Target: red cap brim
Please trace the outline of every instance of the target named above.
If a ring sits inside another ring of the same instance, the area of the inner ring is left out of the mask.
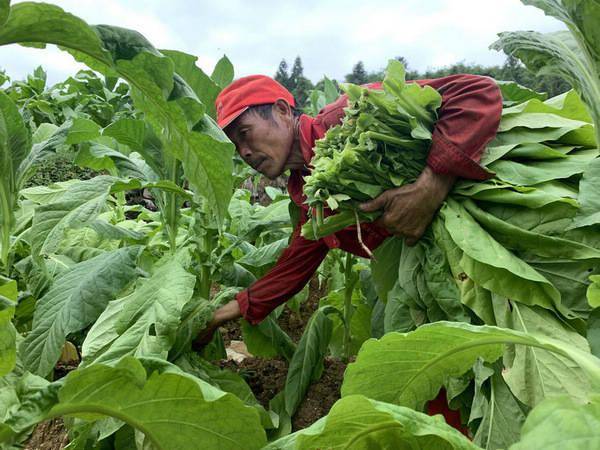
[[[248,110],[249,106],[246,106],[230,114],[221,120],[218,121],[218,124],[221,129],[223,129],[229,125],[237,118],[247,110]]]

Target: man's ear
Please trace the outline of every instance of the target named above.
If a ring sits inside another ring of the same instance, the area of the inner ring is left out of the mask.
[[[281,115],[282,116],[292,116],[292,109],[290,105],[284,100],[283,99],[279,99],[274,102],[272,107],[273,109],[273,113],[277,113]]]

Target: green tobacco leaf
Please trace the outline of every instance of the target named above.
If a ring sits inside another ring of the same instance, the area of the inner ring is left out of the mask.
[[[93,222],[104,209],[111,187],[117,179],[109,176],[99,176],[92,179],[76,183],[70,186],[58,202],[42,205],[36,208],[31,229],[32,251],[34,255],[42,254],[46,255],[56,251],[66,231],[71,228],[80,228]]]
[[[107,305],[108,301],[112,299],[128,284],[136,278],[135,263],[140,250],[139,247],[128,247],[112,252],[108,252],[76,265],[56,278],[51,288],[37,303],[32,328],[20,346],[20,353],[26,366],[31,372],[44,376],[52,370],[60,355],[66,336],[82,329],[94,322]]]
[[[0,91],[0,171],[3,175],[0,179],[0,262],[3,266],[7,264],[10,244],[10,235],[15,223],[14,213],[17,208],[17,200],[20,184],[19,167],[28,155],[31,149],[31,140],[30,135],[16,106],[6,94]],[[5,271],[9,270],[5,266]]]
[[[286,410],[289,416],[293,416],[304,397],[311,383],[320,377],[322,369],[322,363],[331,337],[332,323],[327,315],[339,312],[335,308],[327,306],[317,310],[311,317],[302,336],[289,366],[284,390],[285,404]]]
[[[120,143],[126,145],[136,151],[141,151],[144,145],[145,133],[145,123],[141,120],[127,118],[123,118],[112,123],[102,130],[102,135],[114,138]]]
[[[531,89],[521,85],[513,81],[503,81],[495,80],[502,93],[503,100],[505,105],[519,104],[527,101],[533,98],[543,101],[547,98],[547,94],[543,93],[538,93]]]
[[[522,437],[521,441],[511,446],[509,450],[555,449],[586,450],[600,447],[600,401],[596,396],[590,403],[582,404],[566,396],[565,396],[546,400],[535,408],[529,415],[521,431]]]
[[[196,65],[197,57],[183,52],[172,50],[161,50],[161,52],[170,58],[174,63],[175,70],[187,83],[193,90],[198,98],[206,108],[206,112],[214,119],[216,119],[216,115],[215,100],[221,89],[217,81],[207,75]]]
[[[135,105],[145,113],[145,117],[162,136],[167,150],[183,161],[191,186],[208,199],[208,203],[221,222],[226,215],[227,204],[231,194],[233,163],[232,156],[234,147],[214,122],[204,115],[204,108],[193,91],[180,76],[175,73],[172,60],[161,54],[139,33],[121,28],[103,25],[90,26],[80,19],[55,6],[41,3],[19,3],[11,8],[9,18],[0,31],[0,45],[15,43],[25,43],[42,46],[46,43],[54,43],[69,51],[75,58],[93,69],[112,76],[119,75],[130,84]]]
[[[3,25],[7,19],[10,11],[10,0],[0,0],[0,25]]]
[[[465,323],[449,322],[439,322],[425,325],[408,334],[389,333],[379,340],[366,341],[358,355],[355,363],[350,364],[346,370],[342,391],[342,396],[361,393],[371,398],[420,410],[425,402],[434,398],[447,378],[460,376],[472,367],[477,358],[491,363],[503,354],[503,343],[509,343],[529,345],[556,352],[573,360],[584,370],[595,385],[600,381],[600,362],[588,353],[583,352],[574,346],[539,335],[529,335],[513,330],[487,326],[473,326]]]
[[[223,391],[233,394],[241,400],[247,405],[253,407],[259,411],[264,428],[272,428],[273,424],[270,416],[255,397],[250,387],[246,382],[239,374],[227,369],[223,369],[210,363],[202,358],[195,352],[190,352],[180,357],[174,362],[179,368],[185,372],[201,379]]]
[[[389,404],[369,399],[361,395],[354,395],[337,400],[328,415],[307,428],[273,442],[266,446],[264,450],[310,450],[319,448],[365,450],[386,449],[439,450],[474,450],[478,448],[458,431],[446,424],[440,416],[432,417],[404,407]]]
[[[90,168],[99,171],[106,171],[114,176],[131,177],[141,179],[145,179],[145,174],[141,171],[136,163],[126,155],[107,146],[97,143],[93,143],[81,147],[75,159],[75,163],[80,166]]]
[[[525,420],[525,414],[502,378],[500,374],[493,374],[490,379],[490,393],[489,400],[486,400],[485,412],[478,429],[473,439],[474,443],[487,450],[508,448],[512,444],[518,441],[520,436],[520,430]]]
[[[526,32],[506,32],[498,34],[500,39],[490,46],[497,50],[503,50],[506,54],[516,56],[531,70],[539,75],[548,74],[557,75],[563,78],[580,93],[583,100],[587,105],[597,127],[600,122],[600,109],[599,102],[600,82],[598,78],[598,68],[597,61],[591,61],[587,58],[588,50],[580,48],[570,32],[566,31],[545,34],[530,31]],[[560,16],[560,20],[566,20],[568,25],[571,20],[567,11],[563,10]],[[599,18],[592,13],[589,18],[585,19],[588,24]],[[544,2],[544,4],[551,4],[558,9],[560,7],[558,2]],[[535,1],[538,6],[543,3]],[[587,28],[591,31],[592,24]],[[598,53],[597,46],[594,52]]]
[[[249,268],[258,268],[269,265],[273,265],[277,260],[283,251],[288,245],[289,238],[286,237],[255,249],[245,255],[236,262]]]
[[[246,343],[248,350],[252,355],[270,358],[280,355],[284,357],[290,362],[296,350],[296,346],[287,333],[281,329],[272,314],[256,325],[250,325],[247,321],[242,321],[242,330],[244,342]]]
[[[569,155],[565,158],[548,161],[540,161],[535,164],[504,160],[497,161],[487,166],[491,171],[495,172],[497,177],[502,180],[517,186],[534,186],[538,184],[553,180],[569,178],[574,175],[583,173],[593,159],[597,157],[597,153],[595,150],[591,152],[577,155],[573,154]]]
[[[183,373],[175,368],[167,367],[160,371],[153,371],[147,375],[141,363],[133,358],[126,358],[115,367],[109,367],[101,364],[70,372],[58,394],[58,401],[45,417],[72,416],[91,421],[107,417],[117,418],[145,434],[145,448],[150,444],[156,449],[165,450],[186,448],[190,443],[199,448],[240,449],[260,449],[266,442],[265,433],[261,426],[258,413],[252,408],[247,407],[233,395],[225,393],[192,376]],[[7,436],[3,433],[0,440]]]
[[[16,360],[16,330],[12,322],[15,311],[18,293],[17,282],[0,275],[0,378],[13,370]],[[2,415],[0,413],[0,420]]]
[[[535,347],[516,346],[515,351],[515,356],[511,367],[505,370],[503,375],[513,394],[523,403],[531,407],[535,406],[546,398],[566,394],[575,399],[582,401],[586,399],[589,389],[589,385],[584,371],[574,362],[567,357]],[[589,352],[589,346],[586,339],[559,321],[555,315],[544,309],[512,303],[512,328],[529,334],[542,335],[564,342],[568,345],[583,352]]]
[[[73,125],[69,128],[66,143],[72,145],[88,141],[99,137],[101,128],[97,123],[89,119],[78,117],[73,120]]]
[[[593,275],[589,277],[591,282],[592,282],[589,286],[587,290],[587,296],[588,302],[592,308],[600,307],[600,275]]]
[[[176,332],[180,322],[181,313],[184,306],[191,298],[195,283],[195,277],[184,269],[177,257],[167,257],[148,279],[138,279],[136,289],[127,296],[110,302],[88,333],[82,347],[83,364],[88,365],[92,363],[107,363],[115,361],[126,355],[139,356],[153,356],[165,358],[174,341]]]
[[[501,245],[486,232],[459,203],[449,200],[442,209],[442,214],[445,220],[446,228],[457,246],[464,252],[460,265],[469,277],[473,279],[477,284],[493,292],[503,296],[523,303],[532,305],[536,304],[549,309],[558,308],[564,310],[560,302],[560,294],[550,282],[522,260],[514,255]]]
[[[578,199],[581,206],[570,228],[577,228],[596,224],[600,223],[600,158],[597,158],[589,164],[587,168],[584,172],[579,187],[579,195]]]
[[[232,64],[228,58],[224,55],[217,63],[211,75],[211,79],[221,88],[224,88],[232,82],[234,78],[234,68]]]
[[[379,297],[386,303],[388,294],[395,284],[398,278],[398,269],[403,246],[402,240],[395,237],[390,237],[374,251],[375,258],[371,259],[371,266],[373,281]]]
[[[466,201],[463,206],[494,238],[508,249],[527,252],[542,257],[552,258],[556,260],[565,259],[585,260],[590,259],[600,259],[600,250],[578,242],[530,231],[501,220],[480,208],[473,201]]]

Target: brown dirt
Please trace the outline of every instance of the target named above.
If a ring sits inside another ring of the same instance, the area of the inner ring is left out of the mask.
[[[224,360],[219,362],[220,366],[236,372],[244,378],[250,387],[257,399],[265,408],[269,409],[269,402],[277,393],[283,389],[287,373],[287,362],[282,359],[268,359],[253,357],[245,359],[239,363],[231,360]]]
[[[310,386],[306,396],[293,418],[292,423],[293,432],[307,427],[323,416],[327,415],[333,405],[340,397],[340,390],[346,365],[338,359],[326,358],[324,362],[324,370],[321,378]]]
[[[43,422],[37,425],[33,433],[26,443],[25,450],[59,450],[64,448],[68,443],[68,439],[67,432],[64,426],[62,419],[58,418]]]
[[[292,421],[293,431],[305,428],[327,414],[333,405],[340,397],[340,390],[346,364],[336,359],[326,358],[324,362],[324,370],[321,378],[310,386],[306,396],[300,405]],[[259,402],[268,409],[270,400],[284,388],[288,368],[287,362],[281,359],[268,359],[251,357],[246,359],[239,363],[232,361],[220,361],[219,365],[238,373],[245,379]]]

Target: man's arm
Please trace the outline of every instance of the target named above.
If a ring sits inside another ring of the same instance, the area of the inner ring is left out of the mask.
[[[329,249],[323,240],[313,241],[305,239],[300,235],[301,223],[293,233],[291,242],[281,255],[274,267],[247,289],[237,294],[235,299],[215,311],[212,321],[195,341],[193,345],[200,347],[209,341],[217,327],[229,321],[243,316],[251,324],[256,324],[262,321],[269,313],[301,290],[308,282],[326,255]]]
[[[494,138],[500,121],[502,109],[502,99],[500,91],[495,82],[490,78],[471,75],[455,75],[438,79],[416,81],[421,85],[428,85],[436,89],[442,96],[442,104],[439,110],[439,117],[434,128],[431,145],[426,168],[415,182],[398,188],[386,191],[374,200],[360,206],[364,211],[369,212],[383,209],[384,212],[378,223],[394,234],[406,238],[407,245],[413,245],[423,234],[451,189],[457,177],[481,180],[489,178],[490,174],[479,165],[481,155],[487,144]]]

